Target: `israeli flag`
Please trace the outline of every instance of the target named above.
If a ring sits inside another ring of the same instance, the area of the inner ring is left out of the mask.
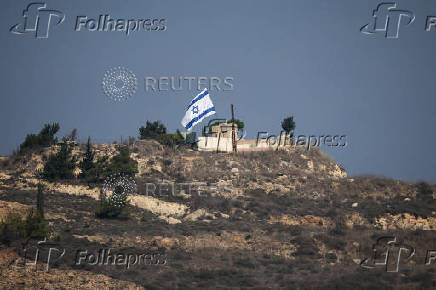
[[[193,99],[187,109],[184,117],[181,122],[181,123],[186,130],[191,130],[193,126],[201,122],[203,119],[216,113],[215,108],[211,100],[207,89],[205,89]]]

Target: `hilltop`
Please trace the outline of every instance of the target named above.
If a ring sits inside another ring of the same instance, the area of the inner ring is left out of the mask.
[[[349,288],[364,285],[373,289],[402,288],[406,289],[435,287],[434,266],[427,266],[421,261],[434,243],[436,223],[435,186],[424,183],[413,184],[374,176],[347,177],[346,170],[317,148],[309,150],[293,147],[270,151],[231,153],[201,152],[182,147],[176,149],[164,146],[152,140],[141,140],[129,145],[132,158],[138,162],[138,172],[135,177],[138,192],[130,197],[130,216],[128,220],[95,218],[94,212],[97,206],[101,184],[88,185],[76,179],[62,182],[44,182],[46,217],[52,234],[61,248],[67,249],[65,256],[53,265],[49,273],[41,274],[28,269],[11,269],[10,263],[24,254],[18,245],[2,246],[0,254],[2,271],[1,286],[6,288],[27,287],[62,287],[102,287],[160,289],[205,289],[254,288],[258,289],[297,288],[317,288],[322,289]],[[36,176],[51,152],[57,152],[59,145],[46,148],[36,149],[0,160],[0,217],[5,217],[8,212],[24,213],[25,209],[34,206],[38,180]],[[395,236],[400,241],[415,247],[417,260],[402,264],[401,273],[387,273],[384,268],[362,269],[360,262],[372,255],[372,247],[378,237]],[[81,248],[96,254],[102,248],[111,248],[118,252],[151,253],[165,258],[165,265],[137,265],[128,269],[122,266],[97,266],[88,264],[74,265],[76,250]],[[92,145],[97,156],[115,156],[120,144]],[[82,157],[87,145],[81,143],[73,149],[73,156]]]

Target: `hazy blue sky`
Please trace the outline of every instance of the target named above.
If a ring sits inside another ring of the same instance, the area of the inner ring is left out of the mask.
[[[381,2],[371,1],[274,0],[270,1],[72,1],[46,1],[48,9],[60,10],[67,16],[61,25],[50,27],[49,39],[35,39],[33,34],[19,35],[10,33],[9,29],[15,24],[23,22],[22,11],[31,1],[6,0],[2,2],[0,25],[1,60],[0,65],[1,99],[0,114],[0,154],[10,154],[23,140],[27,133],[39,131],[45,122],[59,122],[61,126],[59,137],[77,127],[80,139],[86,139],[88,135],[101,142],[138,135],[138,128],[148,120],[162,120],[170,130],[182,129],[180,123],[187,104],[198,91],[160,92],[145,92],[143,79],[147,76],[204,76],[233,77],[234,91],[210,92],[219,117],[229,117],[229,105],[235,104],[237,117],[245,121],[248,137],[254,137],[257,131],[279,132],[281,119],[294,114],[297,125],[296,134],[315,135],[347,135],[348,147],[332,149],[323,148],[352,175],[367,173],[408,180],[422,179],[436,182],[436,53],[436,26],[429,32],[425,31],[426,16],[436,15],[436,0],[398,1],[398,8],[412,11],[417,19],[409,26],[402,25],[399,39],[386,39],[382,33],[371,35],[360,34],[360,28],[370,22],[372,11]],[[166,18],[167,30],[158,32],[136,31],[127,36],[123,32],[74,31],[77,15],[98,19],[99,14],[109,14],[116,19]],[[131,69],[139,79],[137,93],[127,102],[114,102],[103,94],[101,84],[106,69],[120,65]]]

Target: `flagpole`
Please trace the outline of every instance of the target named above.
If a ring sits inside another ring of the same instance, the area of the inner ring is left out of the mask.
[[[233,152],[236,153],[237,151],[236,137],[235,130],[234,113],[234,108],[233,104],[231,104],[231,108],[232,122],[232,142]]]

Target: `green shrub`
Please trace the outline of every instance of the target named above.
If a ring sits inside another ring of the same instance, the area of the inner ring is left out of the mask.
[[[28,213],[24,221],[25,225],[25,229],[26,237],[31,238],[39,238],[37,239],[43,238],[47,236],[48,232],[46,228],[46,224],[44,218],[41,216],[31,208],[31,209]]]
[[[37,197],[36,202],[37,213],[40,217],[44,218],[44,201],[43,186],[40,182],[38,185]]]
[[[244,122],[238,119],[234,119],[235,124],[237,127],[238,131],[242,130],[246,127],[245,126]],[[209,134],[213,133],[212,132],[212,127],[218,125],[224,122],[221,121],[217,121],[209,125]],[[228,124],[230,124],[232,123],[232,119],[230,119],[226,121],[223,118],[223,121]],[[203,132],[203,137],[205,133],[206,132]]]
[[[37,239],[41,239],[48,236],[48,232],[46,228],[44,217],[44,207],[43,188],[42,183],[38,184],[38,189],[36,199],[36,212],[33,207],[28,211],[24,219],[19,215],[15,213],[11,213],[7,215],[5,219],[0,222],[0,241],[3,243],[9,244],[14,241],[24,239],[26,244],[31,238]]]
[[[146,126],[141,126],[139,129],[140,135],[140,139],[153,139],[162,134],[166,134],[167,130],[165,126],[159,121],[149,122],[151,121],[146,121]]]
[[[98,207],[95,213],[96,217],[101,218],[119,218],[124,219],[128,218],[129,213],[128,208],[128,193],[124,190],[122,186],[117,186],[114,190],[108,199],[102,190],[100,194],[100,202]]]
[[[38,135],[34,134],[28,134],[25,139],[23,143],[21,144],[20,145],[20,151],[21,151],[27,148],[32,148],[40,146],[40,143]]]
[[[151,122],[147,121],[146,127],[141,126],[139,130],[140,132],[140,139],[154,139],[163,145],[167,146],[172,147],[185,143],[185,139],[178,129],[175,134],[167,134],[167,129],[161,122],[157,121]]]
[[[54,181],[60,179],[72,179],[74,176],[73,172],[76,166],[76,158],[72,156],[72,148],[65,141],[61,146],[60,150],[55,154],[50,154],[49,158],[45,164],[42,174],[43,178],[49,181]]]
[[[112,158],[107,166],[105,176],[113,176],[117,175],[121,176],[134,177],[137,172],[138,174],[138,165],[137,161],[130,158],[130,152],[128,146],[123,146],[119,148],[119,154],[112,157]]]
[[[75,129],[77,128],[73,129],[71,133],[66,136],[66,138],[68,141],[75,142],[77,138],[77,129]]]
[[[0,239],[2,243],[4,243],[9,244],[11,241],[16,240],[24,236],[25,236],[25,228],[24,223],[20,215],[19,215],[15,213],[9,213],[5,218],[5,219],[0,222]]]
[[[109,163],[108,158],[107,156],[103,156],[98,159],[97,162],[93,163],[93,167],[90,169],[86,171],[85,175],[84,180],[89,183],[99,183],[103,182],[106,177],[106,176],[108,169],[107,170]]]
[[[94,165],[94,161],[95,153],[92,149],[91,144],[91,140],[88,136],[87,147],[86,151],[82,160],[79,164],[79,167],[81,170],[79,177],[83,179],[88,179],[91,170],[95,167]]]
[[[102,202],[101,202],[95,213],[95,216],[102,219],[107,218],[111,218],[128,219],[129,215],[129,211],[127,207],[123,208],[112,207],[109,203],[108,201],[104,201]]]
[[[133,160],[130,156],[130,152],[128,146],[123,146],[119,148],[119,153],[113,157],[109,160],[107,156],[100,157],[95,163],[94,160],[94,153],[91,149],[91,145],[89,143],[87,146],[87,150],[83,159],[79,164],[80,169],[81,167],[82,173],[78,176],[88,183],[100,183],[110,176],[115,175],[123,176],[134,177],[138,170],[138,166],[137,161]]]
[[[240,130],[244,129],[245,125],[244,122],[238,119],[234,119],[234,121],[237,126],[238,130]],[[231,119],[226,122],[228,123],[232,123],[232,120]]]
[[[10,245],[9,244],[14,241],[23,239],[27,241],[31,239],[41,239],[47,237],[48,233],[45,222],[44,218],[41,216],[31,208],[23,220],[19,214],[13,213],[8,214],[5,219],[0,222],[0,242]]]
[[[295,122],[293,118],[293,116],[291,116],[284,119],[281,124],[282,125],[282,129],[288,134],[294,130],[295,128]]]
[[[428,199],[432,200],[433,192],[432,188],[428,183],[424,182],[420,182],[416,185],[417,189],[417,197],[424,200]]]
[[[184,139],[180,132],[175,133],[177,134],[162,134],[157,136],[156,139],[157,141],[163,145],[171,147],[175,147],[176,146],[184,143]]]
[[[45,124],[42,130],[37,135],[35,134],[28,134],[25,139],[25,140],[20,146],[20,150],[42,146],[49,146],[57,143],[57,139],[53,136],[59,131],[60,127],[58,123],[54,123],[52,124]]]

